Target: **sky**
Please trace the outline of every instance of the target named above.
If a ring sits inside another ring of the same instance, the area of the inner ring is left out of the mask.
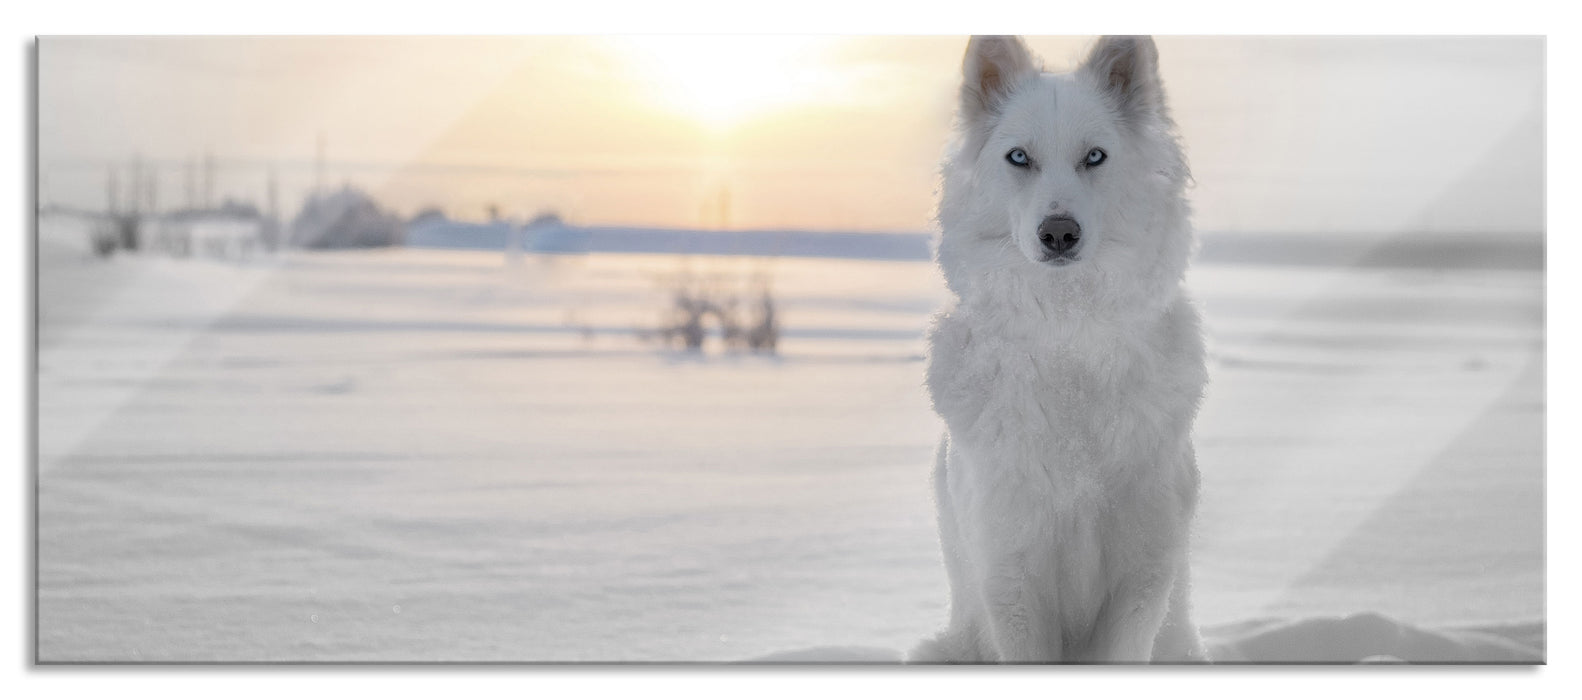
[[[111,167],[125,184],[134,158],[156,176],[159,207],[188,202],[188,167],[213,155],[215,200],[227,197],[263,204],[272,179],[288,217],[313,185],[356,184],[404,216],[435,206],[458,218],[527,217],[551,210],[576,225],[930,231],[940,162],[949,136],[965,36],[675,36],[150,38],[146,37],[42,37],[38,57],[39,193],[44,203],[103,208]],[[1266,232],[1451,232],[1528,233],[1544,231],[1545,44],[1535,37],[1172,37],[1158,37],[1163,77],[1193,170],[1195,219],[1202,230]],[[1093,37],[1029,37],[1028,43],[1052,71],[1074,67]],[[324,173],[314,168],[322,145]]]

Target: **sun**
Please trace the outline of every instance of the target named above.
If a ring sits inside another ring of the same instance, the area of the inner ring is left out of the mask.
[[[612,47],[626,62],[648,100],[663,109],[686,116],[714,130],[726,130],[752,118],[791,106],[838,98],[844,86],[828,59],[834,38],[778,35],[652,35],[611,38]]]

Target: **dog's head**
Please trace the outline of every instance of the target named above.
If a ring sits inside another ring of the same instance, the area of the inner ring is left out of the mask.
[[[1153,229],[1186,217],[1181,195],[1187,169],[1173,133],[1158,72],[1158,53],[1150,37],[1103,37],[1073,73],[1043,73],[1020,39],[1014,37],[972,37],[963,64],[958,126],[962,145],[948,163],[940,214],[946,240],[942,241],[942,258],[952,236],[969,239],[953,243],[982,248],[974,255],[994,259],[994,264],[1032,266],[1025,274],[1082,276],[1082,267],[1105,267],[1126,274],[1127,268],[1138,268],[1159,257],[1148,247],[1173,245],[1172,241],[1148,240]],[[1156,274],[1155,269],[1131,269],[1134,274]],[[1020,259],[1005,259],[1013,248]]]

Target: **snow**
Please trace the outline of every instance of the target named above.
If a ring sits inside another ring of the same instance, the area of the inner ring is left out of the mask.
[[[930,264],[913,261],[601,254],[509,257],[498,251],[391,249],[280,254],[239,261],[89,256],[80,223],[45,217],[39,238],[38,656],[40,661],[721,661],[889,663],[945,621],[947,592],[934,526],[927,469],[940,428],[922,389],[923,327],[946,293]],[[1215,653],[1230,661],[1541,661],[1544,647],[1543,271],[1207,263],[1190,275],[1211,331],[1212,385],[1197,430],[1205,493],[1194,536],[1195,605]],[[700,358],[639,340],[662,317],[669,280],[683,270],[740,287],[769,275],[785,328],[778,357],[724,355],[712,340]]]

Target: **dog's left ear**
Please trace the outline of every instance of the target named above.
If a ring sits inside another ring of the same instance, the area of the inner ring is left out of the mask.
[[[1126,118],[1135,119],[1164,112],[1164,94],[1158,71],[1158,53],[1154,42],[1150,36],[1105,36],[1100,39],[1080,68],[1114,100]]]
[[[968,123],[979,123],[997,113],[1004,102],[1022,81],[1039,72],[1037,65],[1021,38],[1013,36],[974,36],[969,41],[963,63],[963,82],[960,92],[960,112]]]

